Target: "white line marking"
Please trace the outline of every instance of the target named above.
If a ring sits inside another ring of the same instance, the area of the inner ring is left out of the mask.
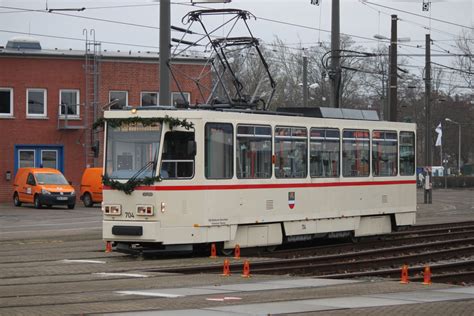
[[[139,274],[120,273],[106,273],[102,272],[100,273],[93,273],[93,275],[108,276],[123,276],[128,277],[141,278],[145,278],[149,277],[147,275]]]
[[[18,225],[12,226],[16,228],[23,227],[32,227],[51,226],[57,226],[72,225],[85,224],[89,224],[94,223],[92,224],[97,224],[101,221],[100,220],[97,220],[93,221],[76,221],[72,223],[69,221],[65,222],[53,223],[37,224],[27,225]]]
[[[51,232],[70,231],[80,231],[85,230],[100,229],[103,227],[101,226],[90,226],[86,228],[76,228],[60,229],[40,230],[32,230],[20,231],[0,232],[1,235],[15,234],[22,233],[32,233],[30,232],[37,233],[46,233]]]
[[[66,263],[90,263],[105,264],[106,262],[107,261],[95,260],[80,260],[82,259],[74,260],[68,259],[64,259],[59,261]]]
[[[122,294],[125,295],[133,295],[152,296],[158,297],[173,298],[184,297],[184,295],[171,294],[167,293],[159,293],[140,291],[117,291],[116,293]]]
[[[207,301],[217,301],[222,302],[226,299],[222,298],[206,298]]]
[[[207,301],[220,301],[220,302],[228,300],[240,300],[243,298],[237,297],[221,297],[219,298],[206,298]]]

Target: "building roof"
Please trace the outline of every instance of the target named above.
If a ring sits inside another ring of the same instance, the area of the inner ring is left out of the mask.
[[[52,57],[77,58],[85,58],[85,50],[61,49],[56,48],[54,49],[34,49],[20,48],[0,47],[0,57],[5,56],[10,56],[15,57],[19,56],[32,57]],[[103,61],[105,60],[118,59],[123,60],[138,61],[159,62],[159,53],[155,51],[127,51],[119,50],[115,51],[105,50],[100,51],[100,57]],[[176,61],[184,63],[206,63],[208,59],[206,55],[200,52],[194,51],[187,54],[183,54],[172,59]]]

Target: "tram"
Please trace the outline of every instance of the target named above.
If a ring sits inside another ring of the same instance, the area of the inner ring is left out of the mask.
[[[299,113],[254,111],[242,109],[229,109],[156,107],[151,109],[139,108],[104,111],[105,148],[104,152],[103,239],[115,243],[117,251],[130,252],[153,250],[183,250],[200,249],[214,243],[224,252],[234,248],[237,244],[241,247],[274,247],[284,243],[322,237],[348,236],[357,237],[388,233],[402,226],[414,225],[416,217],[416,143],[416,124],[381,121],[359,110],[325,109],[319,110],[334,115],[306,115]]]

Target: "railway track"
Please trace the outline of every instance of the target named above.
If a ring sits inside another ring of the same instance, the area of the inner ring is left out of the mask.
[[[406,264],[410,265],[415,280],[422,278],[420,274],[426,264],[432,265],[433,276],[438,282],[459,283],[474,283],[474,223],[463,224],[420,227],[376,238],[371,238],[357,244],[345,244],[316,247],[280,250],[265,255],[269,260],[252,263],[252,273],[273,274],[286,274],[304,276],[308,275],[335,278],[380,277],[387,277],[394,278],[400,276],[400,266]],[[193,273],[218,273],[222,268],[219,264],[159,270],[161,272]],[[230,270],[239,271],[243,268],[243,263],[233,263]]]
[[[155,298],[118,295],[116,291],[165,288],[171,284],[178,287],[182,284],[198,286],[215,283],[230,284],[247,281],[239,277],[221,278],[223,258],[209,259],[207,254],[192,257],[188,254],[159,256],[154,259],[132,257],[114,252],[104,254],[104,244],[99,234],[88,236],[70,236],[35,239],[0,241],[0,314],[69,314],[81,311],[101,313],[108,311],[129,311],[135,305],[145,309],[162,308],[161,301]],[[471,283],[472,277],[474,235],[468,223],[454,225],[415,227],[409,230],[378,238],[365,239],[356,244],[337,244],[308,248],[308,253],[301,255],[302,249],[283,249],[259,258],[252,258],[250,272],[258,279],[270,279],[269,274],[289,274],[284,278],[291,279],[291,275],[308,275],[329,278],[363,278],[370,277],[399,278],[401,263],[410,263],[410,281],[416,282],[423,277],[421,272],[426,262],[430,262],[434,282]],[[242,260],[232,260],[231,271],[238,276],[242,270]],[[200,303],[200,298],[196,296],[195,301],[190,301],[188,307]],[[430,261],[422,256],[431,252]],[[180,273],[195,273],[192,277]],[[180,272],[179,276],[168,272]],[[144,275],[135,278],[131,275]],[[420,236],[425,238],[414,239]]]

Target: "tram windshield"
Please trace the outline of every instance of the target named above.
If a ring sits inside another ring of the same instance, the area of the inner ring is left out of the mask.
[[[162,126],[159,122],[151,126],[144,126],[139,123],[126,125],[118,127],[109,127],[107,131],[107,145],[105,174],[110,178],[120,179],[141,178],[154,176],[157,163],[157,158],[160,145]]]

